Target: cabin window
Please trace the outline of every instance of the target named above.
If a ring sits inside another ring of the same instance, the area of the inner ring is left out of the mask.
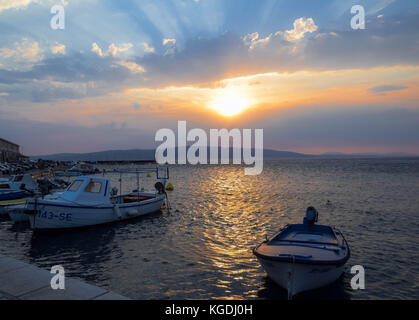
[[[72,192],[76,192],[80,187],[83,182],[83,180],[75,180],[70,186],[67,190],[68,191]]]
[[[10,185],[6,184],[0,184],[0,189],[10,189]]]
[[[15,176],[13,180],[15,182],[19,182],[23,180],[23,176],[21,175],[19,176]]]
[[[84,191],[84,192],[95,193],[100,193],[102,185],[102,183],[98,182],[90,181],[88,185],[86,187]]]

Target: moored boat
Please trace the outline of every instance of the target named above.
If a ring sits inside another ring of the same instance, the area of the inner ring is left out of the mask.
[[[29,223],[29,215],[25,213],[26,211],[27,206],[26,205],[27,199],[22,199],[19,201],[14,201],[13,203],[11,200],[9,206],[6,207],[5,211],[9,216],[10,219],[15,222],[19,222],[28,221]],[[48,195],[44,196],[44,199],[50,199],[48,200],[58,199],[59,195],[63,193],[61,192],[55,192],[55,193]]]
[[[24,198],[25,197],[31,194],[38,192],[38,187],[37,183],[30,174],[22,174],[20,175],[16,175],[12,176],[9,180],[2,179],[0,182],[0,201],[6,201]]]
[[[29,199],[26,204],[26,213],[29,214],[29,219],[32,229],[44,230],[45,229],[61,229],[82,227],[107,223],[116,221],[129,219],[155,212],[160,210],[166,197],[164,189],[160,189],[153,192],[143,192],[137,191],[123,195],[115,195],[115,188],[111,188],[109,179],[102,177],[81,176],[74,179],[71,185],[69,185],[65,191],[53,199],[49,198],[37,198]]]
[[[18,199],[23,198],[28,195],[26,191],[18,190],[9,190],[7,191],[0,192],[0,201],[6,201]]]
[[[298,293],[322,287],[332,283],[338,279],[343,273],[344,267],[350,256],[350,249],[342,233],[330,226],[316,225],[318,214],[316,209],[309,207],[305,218],[303,224],[294,224],[288,225],[282,229],[273,237],[254,248],[253,252],[271,279],[280,286],[288,290],[288,297],[291,298]]]
[[[23,197],[15,199],[10,200],[6,200],[0,201],[0,215],[7,214],[10,208],[11,207],[17,205],[25,204],[26,203],[26,199],[25,197],[21,198]]]

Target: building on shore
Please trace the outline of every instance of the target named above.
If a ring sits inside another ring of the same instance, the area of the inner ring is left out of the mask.
[[[20,153],[20,149],[19,145],[16,144],[7,140],[0,138],[0,162],[11,162],[28,159],[29,158],[25,156]]]

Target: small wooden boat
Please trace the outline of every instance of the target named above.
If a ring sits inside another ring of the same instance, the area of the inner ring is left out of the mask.
[[[318,288],[325,286],[334,282],[342,275],[344,266],[350,256],[350,249],[342,233],[329,226],[317,225],[318,213],[313,207],[309,207],[305,218],[303,224],[295,224],[289,225],[282,229],[272,238],[263,242],[254,249],[253,252],[271,279],[280,286],[288,290],[289,299],[301,292]]]

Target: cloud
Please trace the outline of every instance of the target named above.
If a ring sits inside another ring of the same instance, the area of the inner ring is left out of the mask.
[[[132,63],[121,61],[111,56],[101,57],[95,54],[89,54],[73,53],[68,55],[54,55],[34,65],[29,70],[23,71],[0,69],[0,82],[10,94],[9,100],[27,100],[37,102],[42,102],[60,99],[78,99],[88,97],[105,95],[128,87],[141,85],[144,81],[144,77],[136,75],[146,70],[139,65]],[[95,83],[94,87],[84,86],[89,83]],[[55,83],[62,83],[67,85],[56,86]]]
[[[153,53],[155,52],[155,48],[151,47],[147,42],[143,42],[144,52],[149,53]]]
[[[306,33],[311,33],[316,32],[318,28],[315,24],[312,18],[300,18],[294,21],[294,29],[285,31],[285,39],[292,42],[297,41],[303,38],[304,37]]]
[[[403,86],[387,85],[380,85],[382,86],[377,86],[369,89],[370,92],[373,93],[381,93],[385,92],[403,90],[408,88],[407,86]]]
[[[164,54],[165,55],[171,55],[175,54],[176,50],[176,39],[172,38],[165,38],[164,40],[163,38],[162,45],[168,48],[166,50]]]
[[[254,33],[246,35],[243,39],[244,43],[248,46],[250,51],[254,49],[257,46],[266,44],[271,40],[272,34],[271,34],[264,38],[260,39],[259,40],[259,36],[258,32],[254,32]]]
[[[119,53],[124,52],[130,49],[133,45],[130,43],[123,44],[123,45],[119,47],[112,43],[109,45],[108,49],[105,54],[104,54],[102,50],[97,43],[93,43],[91,51],[95,53],[99,56],[101,57],[106,56],[111,56],[116,57]]]
[[[243,42],[249,47],[249,51],[253,50],[258,46],[263,46],[267,44],[276,36],[280,41],[283,39],[290,42],[296,42],[304,38],[306,33],[311,33],[315,32],[318,28],[315,24],[313,18],[299,18],[294,21],[294,27],[292,30],[280,31],[275,32],[273,36],[272,32],[271,34],[264,38],[259,38],[259,32],[254,32],[243,37]]]
[[[25,9],[31,4],[44,4],[52,6],[53,5],[58,3],[66,7],[69,3],[65,0],[48,0],[50,1],[44,0],[0,0],[0,13],[3,11],[7,10],[14,9],[20,10]]]
[[[25,8],[31,3],[40,3],[40,0],[1,0],[0,3],[0,12],[5,10],[12,9],[18,9]]]
[[[92,47],[91,51],[97,54],[98,56],[103,57],[103,53],[101,48],[99,47],[97,43],[93,43],[92,46]]]
[[[164,46],[168,44],[176,44],[176,39],[165,38],[164,40],[163,38],[162,45]]]
[[[0,48],[0,59],[10,59],[15,62],[20,62],[33,63],[41,60],[42,56],[40,53],[40,48],[38,42],[34,41],[30,41],[28,38],[23,38],[21,42],[15,42],[14,48]]]
[[[114,121],[90,127],[74,124],[76,123],[50,123],[26,120],[17,120],[0,118],[0,136],[7,137],[11,140],[21,145],[22,152],[27,155],[39,155],[55,153],[82,152],[90,152],[116,149],[155,148],[154,135],[155,131],[150,130],[146,131],[140,126],[133,128],[127,127],[124,122],[120,122]],[[142,137],[140,145],[138,137]],[[151,122],[148,118],[146,121]]]
[[[121,47],[117,47],[116,45],[112,43],[108,48],[107,55],[117,56],[119,53],[124,52],[128,50],[134,46],[130,43],[123,44]]]
[[[189,40],[186,42],[182,51],[177,51],[173,54],[169,56],[156,54],[148,55],[134,59],[137,64],[144,66],[150,76],[147,82],[148,86],[162,86],[211,81],[220,79],[227,75],[230,68],[234,68],[247,58],[248,54],[248,49],[244,44],[241,38],[231,33],[226,33],[218,37],[209,39],[205,38],[198,38]]]
[[[60,54],[58,53],[65,55],[66,53],[66,46],[63,44],[56,43],[55,45],[51,46],[51,48],[50,49],[53,54]]]
[[[143,73],[147,71],[143,67],[139,65],[134,62],[124,61],[119,61],[116,63],[127,68],[132,72],[135,73]]]
[[[278,148],[310,152],[311,147],[325,151],[334,151],[339,150],[351,152],[371,152],[379,149],[383,152],[404,151],[419,153],[419,109],[404,109],[392,106],[375,108],[369,105],[361,107],[341,107],[332,109],[319,107],[302,107],[288,114],[279,114],[263,124],[253,123],[253,127],[264,126],[265,145]]]
[[[154,87],[192,85],[196,86],[228,78],[274,72],[283,73],[304,70],[329,70],[373,68],[378,66],[411,65],[419,65],[419,14],[414,12],[390,17],[386,16],[378,22],[371,21],[366,30],[360,31],[331,29],[323,29],[315,37],[308,37],[306,33],[318,28],[310,18],[301,18],[294,21],[293,28],[287,31],[272,32],[262,38],[257,31],[244,36],[233,32],[225,32],[217,36],[209,37],[198,37],[186,39],[179,48],[175,47],[174,41],[167,41],[162,52],[157,52],[147,44],[145,48],[154,54],[143,54],[142,50],[135,55],[135,50],[129,50],[133,45],[124,38],[125,44],[118,44],[111,43],[107,49],[103,49],[95,42],[88,41],[94,54],[86,52],[59,54],[41,56],[43,45],[27,40],[28,52],[32,52],[32,58],[38,57],[29,70],[19,70],[15,58],[23,55],[23,49],[19,55],[17,47],[22,47],[21,43],[16,47],[4,48],[0,49],[0,55],[10,56],[0,61],[3,65],[0,69],[0,83],[19,86],[22,92],[30,92],[30,82],[48,79],[55,81],[80,83],[94,81],[98,87],[87,94],[97,95],[120,89],[138,87]],[[13,60],[17,68],[10,68],[6,59]],[[46,96],[50,97],[56,90],[51,88]],[[10,94],[10,98],[17,98],[19,94]],[[147,70],[147,81],[143,78]],[[21,97],[32,97],[22,93]],[[173,49],[168,56],[167,49]],[[121,57],[122,53],[127,53],[125,57]],[[175,39],[162,37],[158,39]]]

